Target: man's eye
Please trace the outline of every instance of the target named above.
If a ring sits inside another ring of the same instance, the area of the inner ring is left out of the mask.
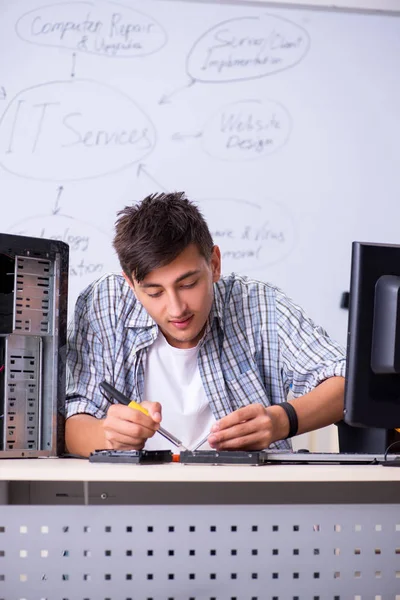
[[[197,281],[194,282],[189,284],[182,285],[181,288],[185,289],[189,289],[194,287],[197,283]]]
[[[149,297],[153,298],[157,298],[161,296],[162,292],[161,291],[153,294],[148,294]]]

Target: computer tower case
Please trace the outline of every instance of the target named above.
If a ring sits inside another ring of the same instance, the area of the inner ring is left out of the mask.
[[[0,458],[56,456],[64,452],[64,428],[65,374],[68,280],[69,246],[62,241],[6,234],[0,234]]]

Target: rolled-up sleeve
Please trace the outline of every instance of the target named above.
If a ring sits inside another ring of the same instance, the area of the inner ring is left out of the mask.
[[[93,297],[90,285],[79,297],[76,303],[74,314],[68,328],[67,351],[67,363],[66,418],[83,412],[98,418],[104,418],[110,403],[101,393],[99,386],[100,382],[112,375],[107,366],[110,362],[108,355],[110,350],[101,342],[99,334],[95,330],[93,324],[97,322],[93,313]]]
[[[326,331],[321,327],[314,324],[312,320],[307,317],[302,309],[296,305],[281,292],[277,290],[276,295],[276,302],[280,360],[281,371],[286,388],[291,388],[293,396],[297,397],[310,391],[323,381],[331,377],[338,376],[345,377],[345,349],[330,338]]]

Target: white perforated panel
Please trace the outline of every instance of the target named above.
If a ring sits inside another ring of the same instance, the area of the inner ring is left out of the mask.
[[[313,600],[400,600],[400,513],[398,505],[366,505],[358,507],[351,505],[273,506],[49,506],[2,506],[0,517],[0,600]]]

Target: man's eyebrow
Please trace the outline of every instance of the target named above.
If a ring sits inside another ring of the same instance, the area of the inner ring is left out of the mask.
[[[202,271],[198,270],[193,270],[185,273],[180,276],[176,279],[174,283],[178,283],[187,278],[198,274]],[[149,282],[151,283],[141,283],[139,287],[143,288],[162,287],[162,285],[157,283],[153,283]]]

